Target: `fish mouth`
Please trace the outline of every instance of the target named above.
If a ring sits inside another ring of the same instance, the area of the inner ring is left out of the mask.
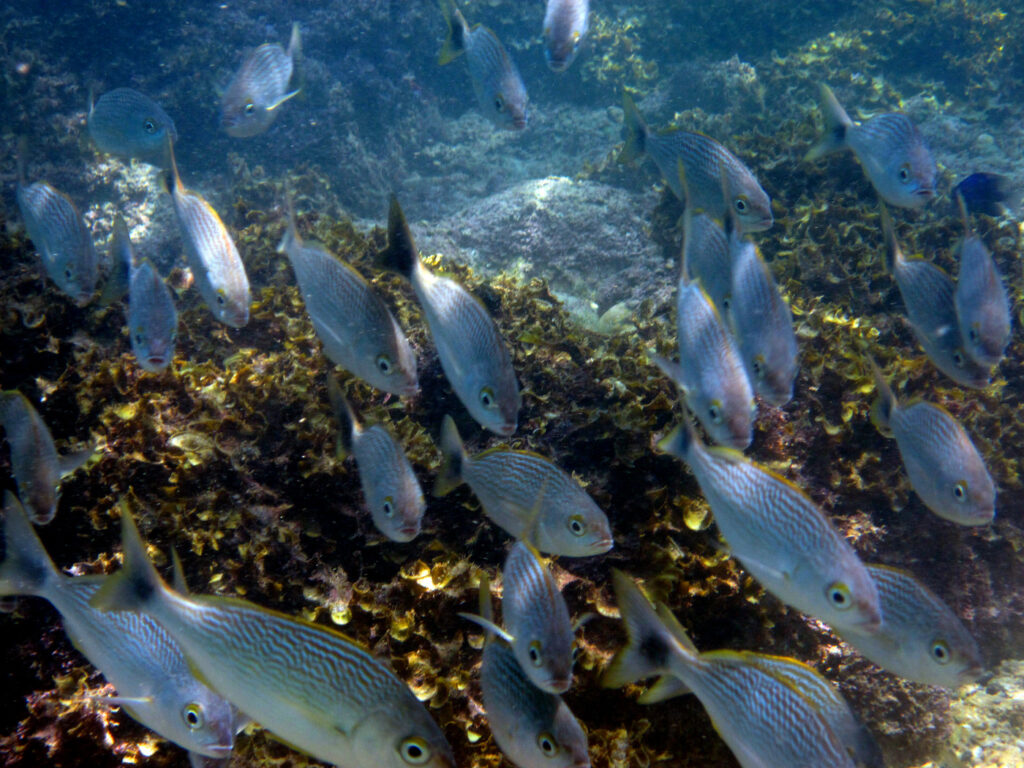
[[[418,381],[405,385],[400,388],[397,393],[401,397],[415,397],[420,392]]]
[[[496,433],[506,437],[511,436],[516,430],[517,425],[516,422],[506,422],[494,428]]]
[[[555,677],[557,678],[550,678],[545,681],[545,690],[555,694],[562,694],[569,690],[571,683],[571,677],[567,678]]]
[[[224,745],[222,744],[206,746],[202,753],[204,756],[218,759],[229,759],[233,752],[233,745],[231,744]]]
[[[882,617],[877,610],[873,610],[866,606],[862,606],[861,611],[865,616],[856,624],[857,629],[869,635],[874,635],[878,633],[882,624]]]
[[[406,541],[413,539],[418,535],[420,529],[418,525],[406,525],[398,528],[398,533],[407,538]]]
[[[522,130],[526,128],[528,121],[527,117],[523,116],[521,117],[517,117],[513,119],[513,126],[515,130]]]
[[[549,57],[547,62],[550,69],[556,72],[564,72],[568,67],[569,63],[567,59],[555,59]]]
[[[147,363],[151,366],[155,368],[162,368],[166,366],[167,362],[166,358],[162,356],[158,356],[154,355],[147,358]]]
[[[914,195],[922,198],[929,199],[935,195],[934,189],[928,188],[919,188],[914,191]]]
[[[599,539],[589,548],[595,554],[602,554],[613,548],[613,538],[610,536]]]
[[[770,216],[762,218],[759,222],[759,226],[763,229],[770,229],[774,224],[774,218]]]

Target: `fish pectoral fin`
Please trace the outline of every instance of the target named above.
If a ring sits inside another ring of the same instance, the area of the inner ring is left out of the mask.
[[[572,624],[573,634],[574,634],[586,624],[600,615],[592,611],[591,612],[587,612],[578,617]]]
[[[645,705],[658,703],[678,696],[687,694],[692,692],[687,685],[677,678],[671,675],[663,675],[646,691],[638,698],[638,702]]]
[[[272,104],[265,108],[269,113],[300,93],[302,89],[298,89],[286,94]]]
[[[85,698],[92,701],[109,706],[128,707],[152,704],[154,700],[152,696],[138,697],[108,696],[85,695]]]
[[[89,462],[97,453],[96,447],[89,447],[58,458],[58,467],[60,475],[63,478],[72,474]]]
[[[190,768],[225,768],[230,764],[231,757],[208,757],[191,751],[188,753]]]
[[[473,614],[463,612],[459,612],[457,615],[464,619],[468,620],[477,624],[489,632],[494,634],[511,644],[515,638],[491,621],[483,617]]]

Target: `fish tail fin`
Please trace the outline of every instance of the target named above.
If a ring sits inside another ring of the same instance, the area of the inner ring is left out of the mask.
[[[462,466],[466,456],[463,442],[454,421],[450,415],[446,415],[443,422],[441,440],[441,448],[443,455],[443,462],[434,486],[433,493],[434,497],[442,497],[462,483]]]
[[[123,565],[121,570],[107,578],[103,585],[91,598],[90,605],[99,611],[144,611],[168,592],[169,588],[157,571],[147,552],[145,544],[126,504],[122,502],[120,506],[121,514]]]
[[[675,639],[674,630],[667,627],[658,612],[632,579],[617,569],[613,569],[612,576],[613,586],[622,620],[626,626],[628,640],[603,673],[601,681],[602,686],[610,688],[620,687],[640,679],[669,673],[673,653],[681,650],[684,655],[692,654],[692,643],[681,644]]]
[[[287,253],[292,249],[302,244],[301,238],[298,234],[295,212],[293,195],[290,188],[286,183],[285,192],[285,199],[288,221],[286,230],[277,248],[277,253]]]
[[[344,454],[352,453],[353,437],[360,426],[358,416],[342,392],[336,376],[329,374],[327,383],[329,396],[333,412],[339,426],[339,437],[340,447]]]
[[[380,254],[380,262],[384,268],[394,271],[411,280],[419,261],[414,240],[403,211],[395,195],[391,195],[388,219],[387,246]]]
[[[5,543],[5,557],[0,566],[0,596],[32,595],[44,596],[53,579],[60,575],[33,527],[22,504],[12,492],[8,491],[4,495],[3,536]]]
[[[656,443],[657,448],[662,452],[681,458],[685,460],[694,444],[696,437],[692,426],[684,413],[684,419],[665,436]]]
[[[847,130],[853,126],[853,122],[838,101],[832,91],[827,85],[821,83],[820,92],[820,99],[825,125],[825,129],[822,137],[818,144],[811,148],[805,156],[805,161],[812,161],[845,147]]]
[[[892,219],[885,204],[880,202],[880,215],[883,232],[885,247],[884,261],[886,270],[891,274],[895,274],[896,265],[902,262],[904,258],[896,236]]]
[[[623,109],[624,113],[623,132],[624,143],[617,159],[619,163],[628,163],[645,154],[648,128],[629,93],[623,92]]]
[[[439,64],[444,65],[459,57],[465,50],[465,40],[466,22],[461,13],[455,5],[454,0],[440,0],[440,7],[447,26],[447,34],[438,57]]]
[[[867,361],[872,372],[878,395],[871,408],[871,419],[880,432],[887,435],[891,434],[891,415],[898,402],[895,395],[881,370],[873,359],[868,356]]]

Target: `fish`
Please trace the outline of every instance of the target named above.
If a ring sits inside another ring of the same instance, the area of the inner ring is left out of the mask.
[[[526,88],[518,70],[501,41],[490,28],[477,24],[471,28],[452,0],[439,0],[448,31],[439,56],[439,65],[445,65],[465,53],[471,81],[481,112],[497,127],[518,130],[526,129],[529,118],[528,97]]]
[[[249,321],[250,287],[245,268],[233,239],[217,213],[199,193],[186,189],[181,180],[174,157],[173,144],[168,144],[171,172],[164,177],[165,190],[171,195],[188,262],[204,301],[219,321],[234,328],[244,327]]]
[[[862,123],[855,123],[841,106],[830,88],[823,83],[820,87],[821,108],[826,122],[823,138],[805,155],[805,161],[810,162],[837,151],[848,149],[853,151],[879,196],[887,203],[898,207],[917,208],[924,207],[934,197],[937,172],[936,164],[919,129],[904,113],[886,113],[877,115]]]
[[[960,423],[942,407],[919,399],[900,404],[881,371],[871,362],[878,398],[872,407],[872,419],[883,434],[891,435],[895,440],[911,485],[926,506],[939,517],[961,525],[974,526],[991,524],[995,515],[996,489],[983,459]]]
[[[731,257],[729,249],[729,240],[721,224],[705,213],[689,214],[684,213],[684,236],[681,263],[686,265],[690,280],[698,282],[715,306],[723,318],[727,316],[732,289]]]
[[[876,586],[855,551],[808,496],[785,478],[757,465],[732,448],[704,446],[686,420],[657,443],[659,449],[686,462],[694,474],[709,505],[727,549],[764,588],[785,603],[834,627],[853,627],[869,634],[877,631],[883,619]]]
[[[940,371],[962,386],[978,389],[987,388],[991,373],[989,368],[976,362],[968,353],[960,329],[955,304],[955,285],[947,273],[936,265],[922,258],[906,258],[896,239],[890,215],[884,206],[880,209],[885,243],[885,268],[893,275],[902,297],[908,322],[927,356]]]
[[[396,676],[390,666],[338,631],[280,613],[239,598],[184,593],[168,585],[157,573],[129,511],[122,510],[123,569],[109,577],[89,603],[99,611],[125,611],[157,621],[180,646],[197,676],[279,740],[317,759],[337,766],[365,768],[454,767],[454,758],[442,732],[406,684]]]
[[[107,306],[122,299],[129,291],[132,270],[135,265],[135,258],[127,225],[122,215],[119,213],[115,216],[109,248],[109,271],[100,293],[98,303],[102,306]]]
[[[169,168],[168,140],[177,143],[178,136],[174,122],[157,102],[136,90],[129,88],[117,88],[104,94],[94,103],[90,103],[87,122],[89,136],[100,151],[123,158],[134,158],[160,168]]]
[[[441,498],[463,482],[467,483],[480,502],[484,512],[493,522],[515,538],[529,543],[541,552],[570,557],[587,557],[609,551],[614,546],[607,517],[575,480],[549,460],[532,452],[497,447],[471,457],[466,452],[454,420],[447,415],[443,423],[441,441],[443,464],[436,480],[433,494]]]
[[[654,675],[673,675],[701,700],[717,731],[743,768],[786,768],[803,767],[856,768],[852,755],[813,699],[804,694],[804,685],[794,685],[807,677],[777,672],[780,662],[762,661],[756,655],[732,651],[700,652],[664,604],[653,607],[634,582],[617,569],[613,569],[613,585],[622,619],[630,639],[604,672],[602,686],[617,687]],[[784,660],[787,665],[800,664],[794,660]]]
[[[410,281],[425,316],[443,370],[456,395],[472,416],[482,427],[503,436],[510,436],[516,430],[521,398],[510,353],[492,317],[483,304],[454,280],[432,274],[422,263],[403,212],[396,198],[392,195],[388,220],[388,241],[379,258],[384,268],[397,272]]]
[[[684,234],[683,257],[677,293],[677,335],[680,359],[678,364],[655,355],[652,360],[679,388],[686,403],[715,442],[742,450],[751,444],[756,407],[753,391],[738,348],[732,335],[717,309],[699,283],[690,279],[687,258],[690,249]],[[687,205],[684,214],[684,233],[692,231],[693,206]],[[689,200],[689,186],[681,160],[678,169],[684,190],[684,198]]]
[[[731,287],[728,317],[751,384],[755,392],[771,405],[782,406],[792,400],[794,383],[798,371],[799,351],[790,307],[783,298],[772,273],[755,244],[741,235],[734,223],[732,213],[727,213],[725,227],[729,240]]]
[[[277,43],[262,44],[250,53],[234,76],[223,95],[221,102],[221,126],[228,135],[238,138],[252,137],[266,132],[278,115],[280,106],[300,93],[300,89],[288,91],[297,62],[301,54],[301,33],[299,23],[293,23],[287,52]]]
[[[561,694],[568,690],[572,682],[574,630],[565,601],[550,571],[533,548],[522,541],[517,541],[510,549],[503,568],[504,595],[502,603],[505,628],[501,629],[486,617],[460,614],[465,618],[475,621],[500,636],[511,645],[513,653],[521,668],[533,685],[548,693]]]
[[[976,642],[958,618],[941,599],[907,571],[880,565],[869,565],[868,569],[878,588],[884,617],[881,629],[875,635],[866,635],[844,628],[836,630],[838,635],[863,655],[884,669],[912,682],[955,689],[977,679],[983,671],[981,655]]]
[[[624,145],[617,158],[620,163],[630,162],[646,154],[653,159],[669,187],[681,202],[685,202],[686,195],[679,177],[678,164],[682,161],[695,214],[702,212],[717,220],[723,220],[727,208],[734,212],[743,232],[750,232],[770,229],[774,222],[770,199],[746,165],[716,140],[702,134],[676,129],[653,131],[648,127],[628,93],[623,94],[624,123],[623,128]],[[728,197],[723,196],[722,176],[727,180]]]
[[[954,209],[958,211],[960,206],[959,199],[963,202],[969,212],[983,214],[993,217],[997,217],[1003,214],[1005,208],[1009,206],[1016,196],[1010,179],[1004,175],[988,172],[977,172],[962,179],[952,190],[951,197],[954,202]]]
[[[333,256],[317,243],[304,241],[298,233],[292,200],[288,197],[288,228],[277,251],[286,254],[292,266],[308,313],[327,358],[377,389],[401,396],[412,397],[419,391],[416,356],[406,336],[378,292],[351,266]]]
[[[28,510],[33,523],[43,525],[52,521],[56,514],[59,497],[59,487],[63,478],[78,470],[92,457],[94,450],[90,448],[64,456],[58,454],[50,431],[34,407],[22,393],[13,390],[0,392],[0,423],[4,428],[10,449],[12,474],[16,480],[19,497]]]
[[[132,350],[140,366],[148,372],[158,373],[166,369],[173,359],[177,335],[178,317],[171,291],[149,259],[145,258],[133,271],[130,285],[127,318]]]
[[[23,161],[19,150],[17,157],[18,182],[16,198],[28,235],[39,254],[46,274],[57,286],[79,306],[84,306],[90,302],[95,294],[99,275],[99,260],[90,232],[76,206],[67,196],[44,181],[26,184]]]
[[[538,688],[525,673],[510,645],[492,632],[487,633],[480,673],[480,683],[484,707],[494,740],[507,758],[519,768],[590,768],[587,737],[579,723],[561,697]],[[493,625],[493,610],[491,606],[489,581],[484,575],[480,584],[481,617]]]
[[[164,738],[197,755],[226,759],[231,755],[235,734],[248,720],[225,699],[198,680],[190,671],[189,663],[180,647],[154,619],[131,613],[103,613],[90,606],[90,601],[109,579],[108,575],[68,577],[58,570],[33,529],[20,502],[9,492],[5,493],[3,527],[7,555],[0,565],[0,595],[32,595],[48,600],[61,615],[64,628],[76,648],[116,688],[117,696],[104,698],[105,702],[122,707],[131,717]]]
[[[553,71],[560,72],[567,70],[574,60],[587,34],[589,19],[589,0],[547,0],[543,29],[546,62]]]
[[[419,534],[426,503],[418,479],[401,446],[392,434],[382,425],[364,426],[342,392],[335,377],[328,376],[328,390],[334,413],[340,428],[339,439],[344,452],[355,456],[365,504],[378,530],[394,542],[409,542]]]
[[[1010,307],[1004,283],[992,255],[980,237],[970,229],[966,204],[961,197],[961,212],[967,233],[958,246],[959,268],[954,294],[954,304],[965,351],[980,366],[995,366],[1000,362],[1010,341],[1011,331]]]

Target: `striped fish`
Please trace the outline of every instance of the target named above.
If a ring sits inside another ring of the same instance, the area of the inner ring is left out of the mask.
[[[45,182],[25,183],[22,163],[19,154],[18,167],[19,182],[16,193],[17,202],[28,234],[40,256],[45,272],[56,285],[79,306],[89,304],[97,288],[99,261],[90,232],[77,208],[68,197]]]
[[[108,252],[109,271],[101,291],[98,301],[101,306],[106,306],[122,299],[128,292],[130,284],[132,270],[135,264],[133,250],[127,225],[122,215],[118,213],[115,217]]]
[[[168,139],[176,144],[178,137],[173,121],[156,101],[135,90],[128,88],[117,88],[102,95],[94,104],[90,103],[87,126],[90,137],[100,151],[124,158],[134,158],[161,168],[169,168]]]
[[[446,415],[442,429],[441,446],[445,461],[436,480],[434,496],[443,496],[463,482],[467,483],[479,500],[485,514],[497,525],[514,537],[529,543],[542,552],[572,557],[585,557],[606,552],[612,548],[612,537],[607,517],[572,477],[549,460],[534,453],[496,447],[473,457],[468,456],[453,420]]]
[[[834,627],[853,627],[869,634],[878,630],[882,618],[877,589],[853,548],[805,493],[782,477],[751,462],[739,452],[728,448],[705,448],[686,421],[659,442],[658,448],[685,461],[695,475],[729,551],[760,584],[783,602]]]
[[[390,432],[382,425],[363,426],[351,406],[342,393],[335,377],[328,376],[328,390],[334,413],[340,427],[339,440],[345,452],[355,456],[365,503],[378,530],[394,542],[409,542],[419,534],[425,503],[420,484],[401,446]]]
[[[494,740],[508,759],[519,768],[590,768],[587,736],[561,697],[537,688],[524,671],[509,644],[489,633],[484,649],[480,675],[480,683],[484,706]],[[484,576],[481,580],[481,616],[489,624],[493,621],[488,580]]]
[[[821,106],[825,121],[825,132],[820,142],[807,153],[805,160],[812,161],[828,154],[849,148],[853,151],[878,194],[886,202],[899,207],[918,208],[924,206],[934,197],[937,172],[935,162],[918,128],[903,113],[888,113],[877,115],[862,123],[854,123],[840,104],[829,87],[822,83],[820,90]]]
[[[755,391],[771,405],[782,406],[791,400],[795,378],[798,372],[798,348],[791,311],[781,294],[770,269],[754,243],[727,224],[731,262],[730,272],[732,283],[729,317],[749,379]]]
[[[247,720],[224,699],[196,679],[181,649],[156,621],[134,613],[103,613],[90,606],[90,600],[107,580],[108,576],[64,576],[54,565],[17,500],[8,492],[5,496],[3,525],[7,556],[0,566],[0,596],[33,595],[48,600],[61,615],[65,631],[76,647],[117,690],[117,695],[104,700],[122,708],[133,718],[170,741],[198,755],[219,758],[230,757],[235,733]]]
[[[962,386],[980,389],[988,387],[991,373],[989,367],[978,363],[968,354],[960,330],[955,303],[955,286],[949,275],[939,267],[921,258],[906,258],[899,247],[887,209],[883,205],[881,213],[886,252],[886,268],[893,275],[903,300],[908,321],[927,356],[940,371]]]
[[[749,379],[733,337],[715,306],[699,284],[689,278],[688,254],[692,251],[688,235],[684,234],[683,257],[677,295],[677,335],[680,359],[678,364],[655,356],[654,361],[679,387],[685,401],[715,442],[742,450],[751,443],[756,406]],[[692,232],[693,206],[687,204],[684,214],[684,233]],[[686,197],[690,189],[681,160],[677,168]]]
[[[251,137],[265,132],[275,119],[281,105],[299,93],[298,89],[289,92],[288,88],[301,50],[300,26],[296,22],[292,27],[290,42],[286,52],[277,42],[260,45],[250,54],[235,75],[222,97],[221,112],[221,125],[225,132],[234,137]]]
[[[448,33],[439,56],[439,64],[445,65],[465,52],[472,85],[482,113],[499,127],[520,130],[525,128],[528,122],[528,98],[526,89],[518,70],[501,41],[491,29],[478,24],[471,28],[452,0],[440,0],[440,4],[448,29]]]
[[[970,357],[982,366],[994,366],[999,363],[1010,340],[1010,310],[1007,294],[997,267],[991,254],[980,237],[971,231],[967,217],[966,206],[961,195],[959,200],[967,234],[959,246],[959,270],[954,295],[954,301],[961,337],[965,343],[965,350]]]
[[[132,350],[140,366],[147,371],[157,373],[167,368],[174,356],[177,332],[178,318],[171,291],[149,259],[145,259],[134,271],[131,278],[127,318]]]
[[[650,130],[627,92],[623,94],[624,119],[623,132],[625,142],[618,159],[625,164],[647,153],[654,161],[666,182],[680,201],[685,201],[685,193],[679,177],[678,164],[682,161],[695,214],[702,212],[722,221],[728,207],[735,215],[743,232],[766,230],[773,225],[771,201],[746,165],[717,141],[701,134],[675,129],[657,132]],[[723,176],[728,190],[728,200],[723,195]]]
[[[869,659],[883,668],[913,682],[941,686],[953,689],[976,680],[982,672],[982,660],[977,644],[957,617],[942,600],[907,572],[884,566],[873,565],[867,567],[878,588],[883,611],[883,621],[880,631],[874,635],[867,635],[843,628],[837,631],[840,637]]]
[[[402,396],[413,396],[419,391],[416,357],[408,340],[380,295],[354,268],[333,256],[317,243],[303,241],[297,231],[293,206],[290,196],[288,200],[289,221],[286,233],[277,250],[287,255],[296,276],[307,311],[328,359],[378,389]]]
[[[769,657],[724,650],[701,654],[665,605],[658,605],[656,611],[632,580],[614,569],[613,582],[620,612],[630,638],[605,672],[602,683],[607,687],[617,687],[654,675],[672,675],[699,698],[718,732],[743,768],[856,768],[849,748],[833,728],[818,704],[820,693],[813,691],[805,693],[809,680],[816,688],[823,684],[811,669],[799,674],[779,671],[783,662],[790,666],[800,664],[793,660],[774,661]]]
[[[483,305],[454,280],[433,275],[422,263],[398,200],[392,196],[388,221],[388,244],[380,257],[384,267],[397,272],[410,281],[420,303],[437,350],[441,365],[449,382],[462,403],[481,426],[503,436],[512,435],[516,430],[521,398],[509,351],[494,321]]]
[[[872,418],[881,431],[895,439],[911,485],[927,507],[940,517],[962,525],[986,525],[992,523],[995,513],[996,490],[982,458],[965,430],[944,408],[918,399],[901,405],[879,370],[872,366],[879,397],[872,410]]]
[[[37,411],[23,394],[17,391],[2,391],[0,395],[0,424],[4,428],[10,449],[11,471],[16,481],[21,502],[28,507],[32,522],[41,525],[51,522],[56,515],[61,479],[79,469],[93,454],[92,448],[66,456],[58,455],[51,433]]]
[[[132,611],[156,620],[179,645],[200,677],[278,739],[317,759],[338,766],[405,768],[409,766],[454,767],[454,758],[442,732],[404,682],[386,664],[337,631],[275,612],[238,598],[184,594],[168,586],[157,574],[130,514],[123,512],[124,569],[109,578],[90,603],[101,611]]]
[[[546,59],[549,67],[556,72],[565,71],[573,62],[587,33],[589,18],[589,0],[547,0],[543,29],[543,33]]]
[[[688,275],[691,281],[698,282],[723,317],[727,316],[732,288],[732,268],[729,247],[729,241],[721,225],[705,213],[693,214],[684,214],[684,235],[682,261],[687,267]]]
[[[164,178],[166,190],[171,194],[189,265],[201,294],[216,318],[227,325],[238,328],[245,326],[249,321],[250,288],[244,265],[234,242],[218,214],[200,194],[186,189],[181,181],[174,157],[173,146],[169,146],[172,173]]]

